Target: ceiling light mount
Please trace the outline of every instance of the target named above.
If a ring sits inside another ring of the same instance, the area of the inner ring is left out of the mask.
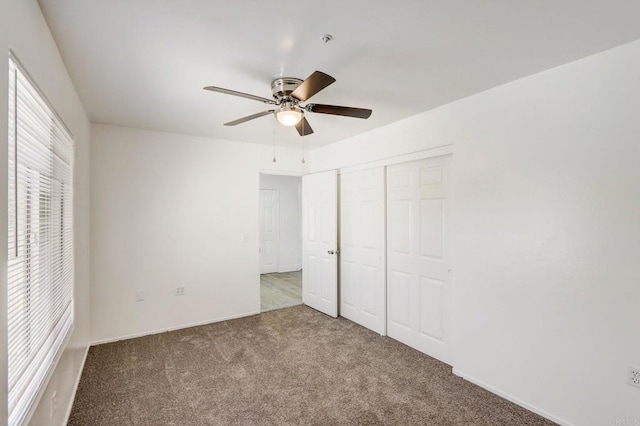
[[[290,97],[291,93],[304,81],[300,79],[288,77],[274,79],[271,84],[271,89],[273,96],[277,101],[281,101],[285,98]]]
[[[332,35],[327,33],[322,36],[322,40],[325,44],[329,42],[333,39],[333,37]]]

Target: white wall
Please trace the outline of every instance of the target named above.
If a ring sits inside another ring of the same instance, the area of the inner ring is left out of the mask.
[[[453,143],[454,181],[454,371],[562,423],[579,425],[632,424],[615,422],[619,419],[640,420],[640,390],[626,384],[627,365],[640,366],[640,321],[638,317],[640,262],[640,83],[640,45],[639,41],[484,92],[371,132],[311,152],[311,170],[321,170],[383,159]]]
[[[272,147],[101,125],[93,125],[91,158],[92,256],[92,335],[93,341],[104,341],[256,313],[260,312],[258,233],[259,170],[278,170],[282,172],[301,172],[300,151],[281,148],[278,152],[278,163],[272,163]],[[145,302],[135,302],[135,290],[144,290]],[[186,287],[186,296],[174,296],[177,285]]]
[[[2,144],[0,151],[0,175],[7,177],[7,87],[8,75],[7,52],[11,48],[73,133],[76,145],[75,192],[74,209],[75,227],[75,330],[32,418],[31,425],[64,425],[71,405],[75,385],[80,374],[89,340],[89,196],[89,146],[90,127],[87,117],[67,73],[56,46],[36,2],[31,0],[0,0],[0,48],[4,53],[5,60],[0,64],[0,132]],[[6,402],[7,397],[6,366],[6,294],[3,290],[0,297],[0,332],[2,352],[0,371],[0,425],[7,420]],[[7,237],[7,197],[6,178],[0,188],[0,257],[6,259]],[[51,416],[51,395],[57,391],[57,410],[52,420]],[[1,264],[2,288],[6,288],[6,261]]]
[[[278,252],[278,272],[286,272],[299,270],[302,266],[302,218],[301,189],[302,179],[298,176],[286,176],[267,174],[261,174],[260,181],[260,189],[275,189],[279,190],[279,229]]]

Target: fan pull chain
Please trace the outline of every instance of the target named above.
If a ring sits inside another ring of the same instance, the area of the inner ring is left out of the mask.
[[[304,137],[302,140],[302,158],[301,163],[304,164],[306,163],[304,156],[305,150],[305,146]],[[305,122],[304,117],[303,115],[302,130],[302,135],[305,135]]]
[[[275,163],[277,162],[276,155],[276,134],[275,125],[274,123],[273,130],[273,157],[272,162]]]

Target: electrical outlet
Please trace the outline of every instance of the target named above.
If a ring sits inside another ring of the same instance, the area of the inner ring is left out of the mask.
[[[186,290],[185,287],[176,287],[176,290],[175,295],[178,296],[182,296],[186,294]]]
[[[144,290],[137,290],[136,293],[136,301],[144,301],[145,297],[144,294]]]
[[[629,366],[628,371],[628,384],[636,387],[640,388],[640,368],[633,367]]]
[[[51,397],[51,409],[50,418],[53,420],[57,411],[57,391],[54,391]]]

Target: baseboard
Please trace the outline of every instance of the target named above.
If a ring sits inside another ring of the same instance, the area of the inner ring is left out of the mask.
[[[301,269],[301,265],[295,264],[293,265],[291,265],[279,266],[277,272],[279,273],[283,273],[297,271]]]
[[[116,337],[97,340],[92,342],[89,346],[92,346],[124,340],[147,336],[172,331],[215,323],[260,314],[259,310],[225,317],[223,317],[176,326],[148,331],[137,333]]]
[[[552,421],[560,425],[567,426],[574,426],[574,424],[563,419],[557,417],[541,409],[512,396],[493,387],[453,367],[452,373],[503,398]]]
[[[65,418],[65,425],[68,424],[72,410],[78,388],[88,355],[88,352],[91,345],[89,343],[85,350],[82,362],[73,388],[72,397],[68,406]]]

